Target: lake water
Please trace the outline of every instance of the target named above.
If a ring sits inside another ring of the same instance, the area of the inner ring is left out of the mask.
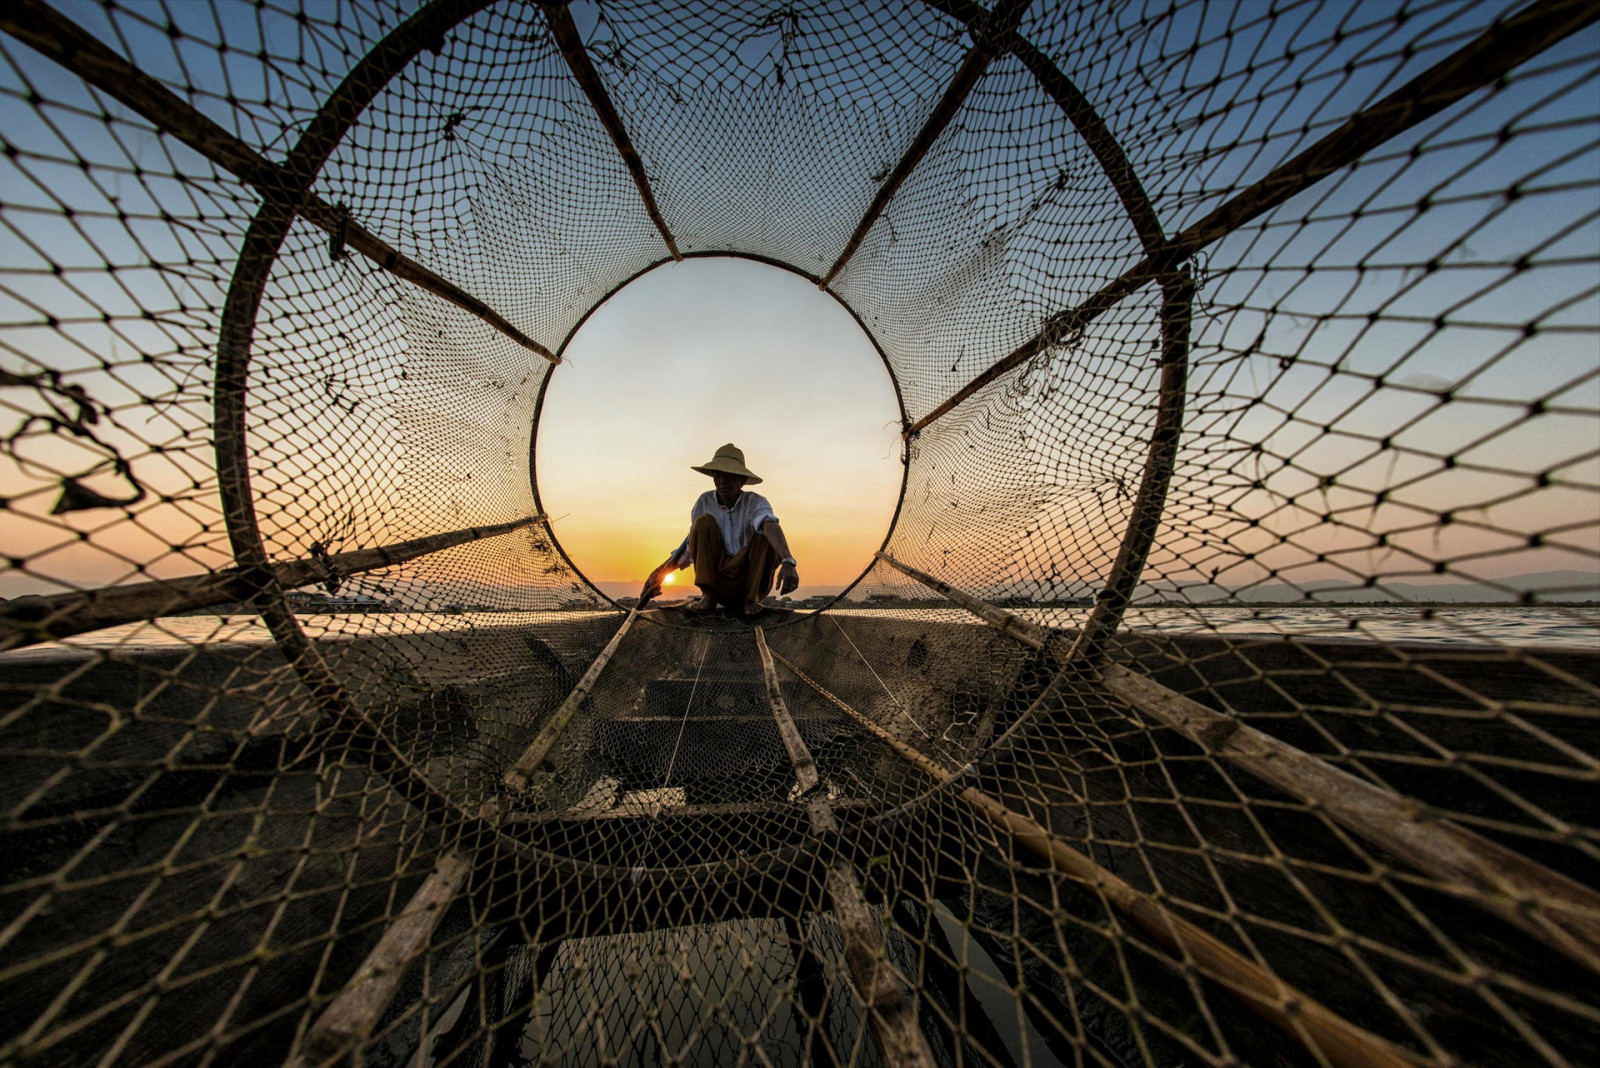
[[[1125,626],[1168,634],[1209,632],[1240,635],[1341,637],[1385,641],[1421,641],[1528,646],[1561,646],[1600,651],[1600,608],[1518,607],[1430,608],[1387,606],[1357,607],[1286,607],[1265,605],[1248,607],[1169,608],[1130,609]],[[400,613],[301,616],[300,623],[312,637],[357,637],[366,635],[456,631],[477,627],[502,627],[534,622],[550,623],[594,616],[591,612],[502,612],[462,614]],[[67,639],[67,644],[82,646],[194,644],[208,642],[271,642],[271,636],[256,616],[214,617],[170,617],[154,623],[109,628]],[[869,609],[852,607],[836,609],[839,614],[864,618],[885,617],[983,625],[963,609]],[[1087,611],[1060,609],[1020,609],[1016,614],[1033,622],[1065,628],[1078,626]]]

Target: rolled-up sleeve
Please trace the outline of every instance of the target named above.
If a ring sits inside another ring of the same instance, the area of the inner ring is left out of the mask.
[[[751,510],[749,536],[753,538],[760,535],[761,528],[768,521],[779,522],[778,518],[765,498],[758,495],[751,495],[757,498],[754,508]]]

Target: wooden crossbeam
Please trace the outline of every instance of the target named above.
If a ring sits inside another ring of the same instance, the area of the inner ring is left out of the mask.
[[[936,1062],[917,1021],[917,1003],[890,964],[878,919],[866,899],[850,861],[839,857],[828,864],[824,882],[844,944],[844,954],[853,989],[862,1004],[879,1058],[890,1068],[933,1068]],[[807,805],[814,833],[820,837],[838,832],[830,802],[819,797],[806,802],[803,795],[818,786],[817,766],[790,716],[777,679],[773,653],[770,649],[761,626],[753,629],[773,712],[796,774],[801,802]]]
[[[441,859],[437,867],[388,928],[349,981],[308,1032],[287,1061],[286,1068],[310,1068],[339,1060],[368,1039],[384,1016],[410,966],[422,955],[449,906],[462,891],[472,867],[470,855],[454,850]]]
[[[1433,813],[1419,803],[1360,778],[1233,717],[1220,713],[1120,665],[1101,665],[1098,673],[1105,688],[1141,714],[1182,734],[1212,757],[1223,759],[1311,805],[1347,829],[1411,865],[1464,891],[1460,896],[1592,969],[1600,972],[1600,894],[1540,864]],[[1057,632],[1028,622],[880,553],[886,562],[942,594],[1007,635],[1035,649],[1043,649]]]
[[[502,775],[502,780],[508,789],[519,792],[525,790],[533,774],[562,734],[598,680],[638,616],[639,611],[636,607],[630,610],[610,640],[591,664],[572,691],[508,770]]]
[[[1012,33],[1029,5],[1030,0],[1002,0],[991,13],[986,11],[967,25],[975,41],[946,90],[899,161],[883,182],[834,263],[818,282],[819,288],[826,288],[845,267],[905,181],[932,148],[995,58],[994,38]]]
[[[203,575],[116,586],[45,596],[22,596],[0,605],[0,649],[15,648],[118,625],[143,621],[225,603],[249,601],[269,583],[285,591],[315,583],[335,583],[351,575],[389,567],[448,548],[508,533],[543,521],[543,514],[505,523],[432,535],[386,546],[311,557],[274,564],[259,574],[243,568],[231,568]]]
[[[485,302],[403,254],[351,219],[347,212],[307,191],[298,193],[286,170],[201,113],[43,0],[10,0],[0,7],[0,29],[82,78],[97,90],[127,106],[154,125],[268,197],[292,196],[300,216],[333,236],[336,244],[354,249],[386,271],[457,306],[553,364],[562,362],[554,353],[519,330]]]
[[[664,241],[672,258],[680,262],[683,257],[658,205],[641,157],[634,146],[603,82],[588,55],[565,0],[542,0],[542,6],[553,37],[570,70],[623,160],[651,219]]]
[[[1494,84],[1515,67],[1600,19],[1600,5],[1588,0],[1541,0],[1498,22],[1464,46],[1373,105],[1358,112],[1312,146],[1283,163],[1170,240],[1075,308],[1053,315],[1034,336],[980,374],[905,430],[904,437],[916,435],[980,390],[1041,353],[1074,336],[1128,296],[1162,278],[1198,252],[1331,175],[1359,161],[1368,152],[1478,90]]]
[[[1417,1063],[1411,1055],[1347,1020],[1284,981],[1266,967],[1246,957],[1128,883],[1043,827],[972,786],[959,791],[955,796],[1061,875],[1102,896],[1108,903],[1179,960],[1191,963],[1206,977],[1218,983],[1247,1008],[1334,1068],[1409,1068]],[[949,782],[962,772],[948,769],[901,740],[843,701],[778,653],[776,658],[812,689],[892,749],[900,757],[941,785]]]

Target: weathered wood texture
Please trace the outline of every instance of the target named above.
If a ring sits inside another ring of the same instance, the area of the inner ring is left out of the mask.
[[[755,642],[760,657],[770,708],[780,736],[794,768],[799,791],[802,796],[816,788],[820,781],[814,759],[802,738],[781,691],[771,653],[761,626],[754,627]]]
[[[681,261],[683,257],[658,205],[641,157],[634,146],[601,78],[589,58],[567,4],[563,2],[543,2],[542,6],[553,37],[570,70],[623,160],[651,219],[665,243],[672,258]]]
[[[1064,876],[1097,893],[1175,957],[1192,965],[1235,997],[1240,1003],[1316,1056],[1337,1068],[1399,1068],[1417,1063],[1415,1059],[1382,1038],[1363,1030],[1154,900],[1028,818],[1013,811],[973,786],[957,792],[961,801]],[[802,681],[940,785],[961,773],[945,768],[892,735],[778,656]]]
[[[355,975],[314,1024],[286,1063],[291,1068],[303,1068],[335,1062],[369,1038],[388,1008],[406,972],[425,949],[446,910],[461,891],[473,866],[469,854],[453,851],[443,857],[436,868],[358,968]]]
[[[457,306],[554,364],[560,357],[519,330],[486,303],[403,254],[355,222],[346,211],[307,191],[296,193],[285,169],[269,160],[41,0],[14,0],[0,8],[0,29],[79,76],[99,91],[132,109],[161,131],[174,137],[268,197],[288,195],[296,198],[296,209],[303,218],[332,235],[337,256],[345,245],[354,249],[386,271]]]
[[[567,698],[535,736],[524,751],[502,777],[504,784],[513,791],[525,791],[534,772],[564,731],[598,680],[638,616],[638,608],[630,610],[610,640],[591,664]]]
[[[152,619],[214,605],[246,601],[262,591],[264,579],[285,591],[315,583],[336,583],[348,576],[388,567],[463,544],[509,533],[544,520],[542,514],[505,523],[437,534],[390,545],[335,554],[322,554],[272,565],[266,574],[255,574],[237,567],[204,575],[110,587],[47,596],[19,597],[0,606],[0,649],[11,649],[113,626]]]
[[[876,914],[867,902],[852,868],[843,860],[831,864],[826,875],[826,888],[844,943],[844,954],[853,989],[865,1009],[874,1042],[881,1061],[891,1068],[932,1068],[937,1063],[918,1022],[917,1006],[907,987],[892,968]]]
[[[844,942],[844,955],[854,991],[863,1007],[879,1058],[890,1068],[931,1068],[936,1062],[918,1023],[916,1002],[887,959],[887,949],[876,916],[867,903],[851,861],[839,857],[829,863],[823,882]],[[772,710],[795,772],[801,802],[807,809],[813,833],[819,837],[836,833],[839,829],[829,802],[821,797],[803,798],[819,784],[815,762],[789,713],[778,682],[772,653],[759,626],[753,630]]]
[[[1357,161],[1369,151],[1478,90],[1494,84],[1515,67],[1600,19],[1600,6],[1589,0],[1542,0],[1493,25],[1464,46],[1346,122],[1203,217],[1079,305],[1048,318],[1040,332],[975,377],[953,395],[912,424],[903,435],[909,438],[943,417],[975,393],[1037,355],[1071,337],[1146,284],[1158,280],[1204,248]]]

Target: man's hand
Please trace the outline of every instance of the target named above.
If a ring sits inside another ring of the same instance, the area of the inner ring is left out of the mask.
[[[796,589],[800,583],[796,564],[792,562],[785,562],[780,567],[778,575],[778,586],[780,595],[786,595]]]
[[[646,580],[640,595],[638,607],[642,609],[651,600],[660,594],[667,576],[677,570],[673,560],[669,559],[657,567]]]

